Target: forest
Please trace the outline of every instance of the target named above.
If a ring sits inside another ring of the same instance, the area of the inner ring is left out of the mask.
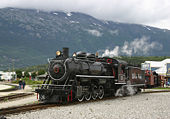
[[[119,57],[113,57],[113,58],[122,60],[126,61],[129,65],[140,67],[141,67],[141,63],[144,63],[146,61],[161,61],[165,59],[170,58],[170,56],[147,56],[149,57],[141,56],[131,56],[133,57],[125,56],[121,56]],[[43,65],[38,65],[27,67],[21,68],[16,70],[19,70],[29,72],[36,72],[42,70],[47,71],[48,65],[49,64],[41,64]]]

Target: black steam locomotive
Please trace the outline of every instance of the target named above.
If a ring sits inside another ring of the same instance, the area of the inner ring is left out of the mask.
[[[35,90],[36,93],[39,94],[39,100],[45,102],[67,102],[71,101],[76,100],[80,101],[93,99],[94,100],[97,98],[101,99],[105,96],[110,96],[115,95],[118,89],[123,90],[125,96],[129,92],[125,89],[130,86],[137,92],[137,90],[145,85],[145,72],[136,67],[132,67],[128,66],[126,62],[124,61],[106,57],[98,57],[98,55],[82,52],[74,53],[72,57],[69,57],[68,48],[63,48],[63,52],[59,51],[56,52],[56,58],[49,59],[49,63],[48,74],[42,86]]]

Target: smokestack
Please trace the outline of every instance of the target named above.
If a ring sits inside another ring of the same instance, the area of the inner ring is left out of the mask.
[[[64,58],[68,58],[69,56],[69,48],[65,48],[67,47],[63,48],[63,56]]]

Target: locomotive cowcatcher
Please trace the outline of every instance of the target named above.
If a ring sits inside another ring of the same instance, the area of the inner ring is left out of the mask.
[[[105,96],[114,96],[117,90],[120,89],[125,96],[128,92],[127,87],[132,87],[137,92],[139,88],[143,87],[145,84],[145,72],[136,67],[128,66],[125,61],[119,60],[113,58],[105,57],[98,57],[98,55],[93,54],[89,53],[81,52],[74,53],[72,57],[69,57],[69,48],[63,48],[63,51],[56,51],[56,57],[47,61],[49,61],[48,74],[43,82],[42,86],[38,87],[35,91],[39,96],[40,101],[51,103],[50,102],[54,103],[67,102],[71,101],[76,100],[80,101],[93,99],[94,100],[97,98],[101,99]]]

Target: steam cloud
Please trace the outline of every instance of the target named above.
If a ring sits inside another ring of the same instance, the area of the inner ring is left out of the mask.
[[[130,56],[135,55],[133,54],[142,55],[149,55],[149,51],[154,50],[161,50],[162,48],[162,44],[160,44],[157,42],[149,42],[149,37],[142,36],[144,37],[140,38],[133,39],[135,40],[131,42],[130,43],[126,41],[125,41],[123,46],[119,47],[121,46],[117,46],[112,50],[106,49],[102,55],[103,57],[106,56],[112,57],[117,56],[123,55]]]
[[[138,89],[131,87],[133,86],[125,86],[127,87],[123,86],[117,90],[115,94],[115,96],[116,96],[120,97],[126,95],[131,96],[136,94],[137,90]]]

